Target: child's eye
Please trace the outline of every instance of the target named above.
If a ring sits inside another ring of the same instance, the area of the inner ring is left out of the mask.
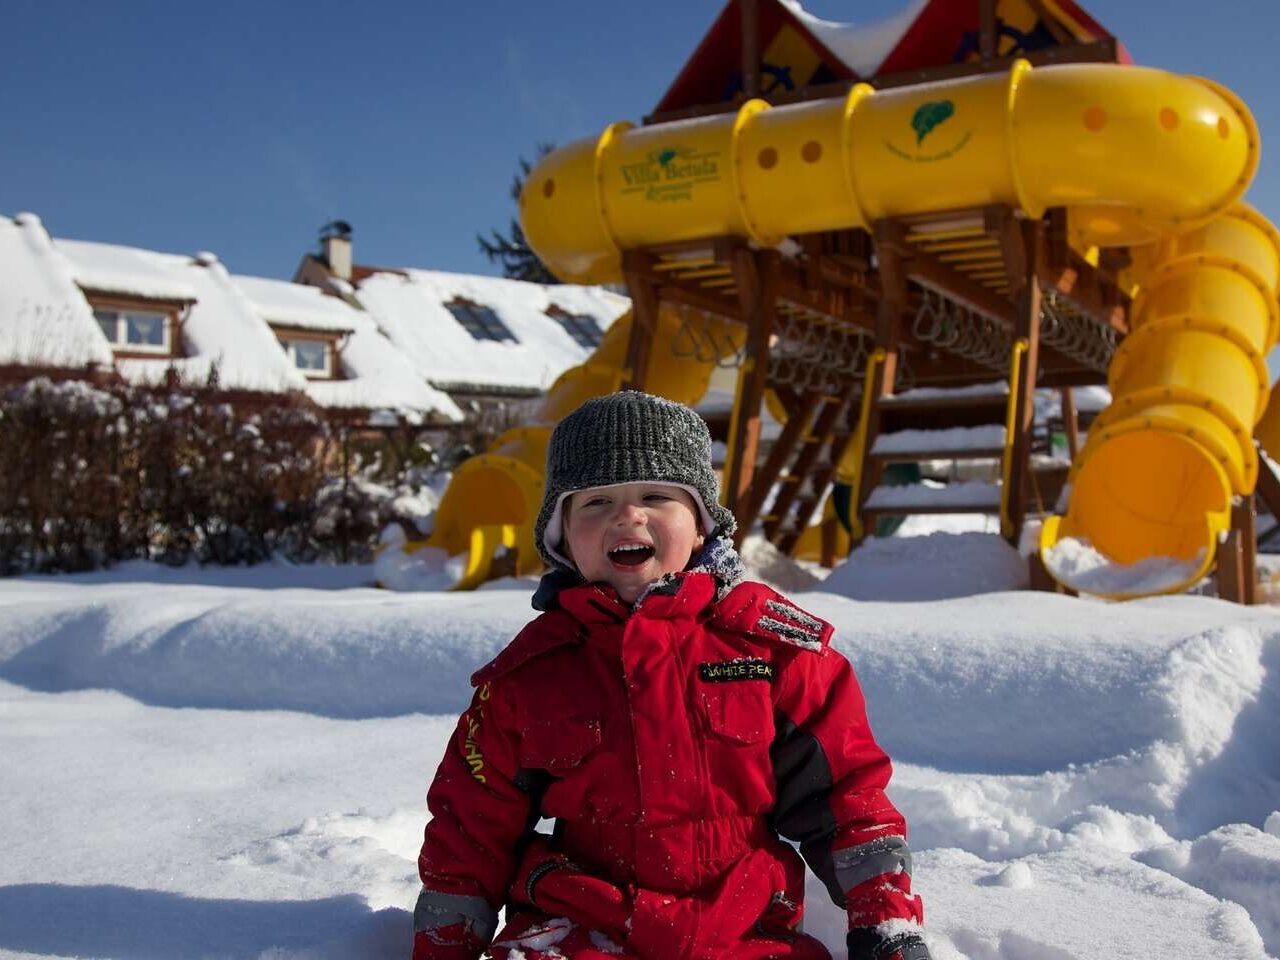
[[[673,500],[674,498],[666,494],[656,493],[645,494],[645,501],[662,502]]]
[[[603,505],[608,503],[608,499],[602,496],[598,496],[596,497],[592,497],[586,500],[582,505],[586,507]]]

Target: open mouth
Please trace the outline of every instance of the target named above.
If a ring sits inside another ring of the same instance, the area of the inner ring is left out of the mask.
[[[643,563],[654,556],[655,551],[653,545],[637,543],[631,543],[614,547],[608,551],[608,557],[613,563],[623,566],[635,566]]]

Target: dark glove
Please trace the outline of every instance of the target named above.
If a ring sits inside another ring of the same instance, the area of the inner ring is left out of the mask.
[[[847,936],[848,960],[932,960],[929,951],[919,933],[909,932],[884,937],[875,927],[861,927],[850,931]]]
[[[543,836],[537,835],[525,850],[509,892],[513,901],[529,905],[550,916],[562,916],[602,932],[620,935],[625,931],[632,909],[631,898],[622,890],[607,880],[589,873],[552,848]]]

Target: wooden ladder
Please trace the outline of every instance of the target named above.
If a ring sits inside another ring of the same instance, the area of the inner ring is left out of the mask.
[[[839,395],[808,393],[790,400],[786,423],[754,481],[748,524],[758,515],[766,538],[784,553],[790,553],[826,496],[853,435],[850,412],[861,385],[855,382]],[[767,514],[759,515],[766,499],[776,481],[778,489]]]

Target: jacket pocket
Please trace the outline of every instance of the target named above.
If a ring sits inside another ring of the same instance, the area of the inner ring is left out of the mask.
[[[722,684],[720,689],[702,692],[702,704],[710,730],[722,739],[741,744],[754,744],[772,739],[774,728],[772,701],[769,684],[756,681]]]
[[[601,742],[601,721],[594,717],[573,717],[531,721],[521,729],[521,766],[533,769],[545,769],[552,772],[565,771],[578,766]]]

